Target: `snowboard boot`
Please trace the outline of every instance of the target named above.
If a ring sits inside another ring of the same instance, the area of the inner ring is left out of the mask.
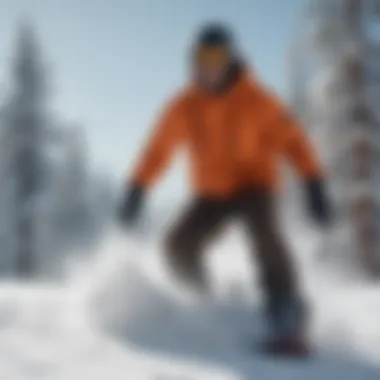
[[[282,294],[278,296],[272,297],[268,300],[266,311],[266,318],[270,328],[271,335],[267,340],[262,343],[261,351],[266,354],[275,356],[296,357],[307,357],[310,353],[310,349],[306,331],[306,308],[304,303],[299,296]]]

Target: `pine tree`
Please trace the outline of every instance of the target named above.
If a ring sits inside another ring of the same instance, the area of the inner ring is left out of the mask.
[[[309,119],[310,127],[322,153],[328,171],[339,219],[333,240],[340,240],[347,253],[351,252],[364,270],[370,274],[380,275],[379,218],[379,190],[374,186],[380,153],[378,141],[379,137],[379,123],[376,102],[371,93],[371,87],[379,88],[371,68],[377,65],[380,54],[373,54],[380,49],[374,47],[368,33],[369,23],[374,20],[375,8],[379,1],[359,0],[315,0],[310,3],[308,23],[306,23],[311,33],[305,33],[307,42],[303,41],[303,46],[310,46],[309,50],[298,54],[304,54],[304,62],[311,67],[309,78],[305,82],[303,90],[308,100],[308,109],[312,111]],[[344,230],[343,236],[338,234]]]
[[[17,49],[13,62],[13,81],[12,85],[13,91],[9,106],[6,131],[7,135],[3,143],[9,144],[9,170],[14,179],[14,228],[17,245],[16,266],[18,274],[25,277],[30,277],[35,270],[36,245],[35,236],[34,203],[36,194],[42,183],[42,168],[41,145],[44,119],[45,87],[43,68],[40,63],[38,49],[32,29],[27,23],[21,26],[18,38]]]
[[[69,253],[84,247],[84,243],[95,243],[110,213],[105,208],[111,209],[112,192],[108,184],[100,175],[89,170],[86,137],[83,129],[72,123],[64,122],[50,111],[46,73],[45,67],[42,63],[34,33],[30,25],[24,22],[19,29],[16,52],[11,63],[11,82],[4,106],[0,108],[0,209],[0,269],[12,267],[19,276],[26,277],[61,274],[64,261]],[[8,262],[11,256],[14,263]]]

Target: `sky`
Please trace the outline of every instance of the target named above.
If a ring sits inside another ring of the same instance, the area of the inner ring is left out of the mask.
[[[87,133],[92,161],[95,166],[110,173],[118,180],[124,180],[133,165],[136,156],[160,109],[168,98],[186,82],[188,51],[193,36],[199,25],[206,21],[225,21],[234,29],[241,48],[258,74],[272,87],[285,97],[287,92],[286,64],[289,46],[294,35],[305,0],[0,0],[0,96],[4,92],[15,47],[18,24],[28,18],[35,28],[52,90],[51,101],[57,116],[84,127]],[[173,170],[176,175],[167,176],[160,189],[181,188],[180,172],[178,168]]]

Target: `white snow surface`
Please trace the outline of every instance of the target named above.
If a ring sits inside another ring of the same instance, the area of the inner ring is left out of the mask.
[[[172,283],[165,271],[158,243],[153,240],[145,241],[118,231],[108,233],[91,263],[76,263],[70,266],[71,276],[64,285],[40,284],[4,283],[0,285],[0,380],[214,380],[246,379],[293,380],[371,380],[380,379],[380,286],[341,275],[337,276],[334,270],[323,264],[323,257],[314,255],[319,239],[318,235],[305,227],[293,227],[292,244],[312,309],[312,334],[317,353],[315,357],[306,361],[275,360],[258,356],[251,347],[264,328],[259,319],[260,294],[256,273],[250,273],[248,250],[240,231],[234,227],[211,248],[207,262],[214,285],[214,295],[208,299],[202,299]]]

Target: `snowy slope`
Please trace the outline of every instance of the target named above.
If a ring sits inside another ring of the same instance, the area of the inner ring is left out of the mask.
[[[274,361],[252,355],[246,348],[246,344],[262,330],[256,310],[260,302],[260,294],[257,290],[255,274],[251,275],[247,267],[243,238],[233,228],[229,234],[213,248],[209,263],[215,284],[215,297],[211,300],[200,300],[171,286],[160,261],[159,250],[154,242],[142,242],[113,233],[104,241],[94,262],[72,266],[72,275],[65,286],[9,284],[2,284],[0,288],[0,379],[19,380],[47,379],[51,380],[108,379],[158,380],[267,379],[295,380],[300,379],[368,380],[380,378],[380,327],[378,321],[380,310],[380,288],[338,278],[324,268],[316,266],[312,253],[316,243],[315,236],[306,230],[299,231],[295,244],[305,278],[305,285],[314,308],[313,335],[320,352],[319,357],[305,363]]]

